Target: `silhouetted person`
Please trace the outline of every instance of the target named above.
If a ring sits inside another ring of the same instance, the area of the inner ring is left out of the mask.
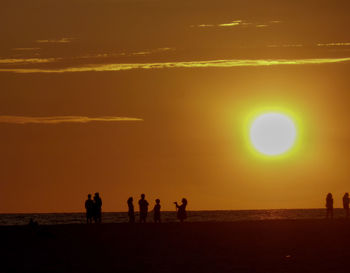
[[[180,205],[179,206],[177,202],[174,202],[175,206],[176,204],[177,212],[177,218],[181,221],[179,222],[183,222],[187,217],[186,209],[187,203],[187,201],[184,197],[182,200],[182,204]]]
[[[345,193],[345,195],[343,197],[343,207],[346,213],[346,217],[348,218],[350,214],[349,211],[349,204],[350,202],[349,193]]]
[[[100,197],[98,191],[94,196],[94,219],[96,223],[101,223],[102,219],[102,199]]]
[[[327,214],[327,218],[333,218],[333,202],[334,204],[333,198],[331,193],[328,193],[326,199],[326,206]]]
[[[146,223],[146,220],[148,212],[148,207],[149,203],[145,200],[145,194],[141,194],[141,199],[139,201],[140,217],[140,223]]]
[[[129,223],[134,223],[135,221],[135,215],[134,211],[133,198],[131,197],[129,197],[128,201],[127,199],[128,209]]]
[[[94,201],[90,198],[92,197],[91,194],[88,194],[88,198],[85,202],[86,215],[86,219],[88,224],[93,222],[92,221],[92,220],[94,216]]]
[[[39,225],[37,221],[33,221],[35,220],[32,218],[30,218],[30,220],[28,224],[28,226],[32,229],[36,229]]]
[[[156,203],[154,207],[154,222],[157,223],[161,223],[161,217],[160,208],[161,210],[160,200],[158,199],[155,200]]]
[[[38,222],[36,220],[35,222],[33,218],[30,218],[30,220],[28,224],[28,227],[30,231],[33,235],[37,234],[39,226]]]

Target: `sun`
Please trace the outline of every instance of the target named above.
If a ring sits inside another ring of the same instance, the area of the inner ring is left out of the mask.
[[[283,154],[290,150],[294,146],[296,139],[297,133],[296,127],[292,119],[285,115],[280,113],[274,112],[269,112],[271,113],[266,113],[259,116],[254,120],[250,128],[250,140],[254,148],[260,153],[269,156],[275,156]]]

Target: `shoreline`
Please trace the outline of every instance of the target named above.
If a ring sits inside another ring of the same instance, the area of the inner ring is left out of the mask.
[[[240,210],[236,211],[232,210],[210,211],[188,211],[186,222],[229,222],[272,220],[321,220],[326,218],[326,213],[325,209],[306,209],[302,210],[294,209],[285,209],[281,210]],[[69,224],[86,224],[86,214],[82,212],[80,213],[56,213],[34,214],[0,214],[0,226],[4,226],[27,225],[31,219],[37,222],[41,225]],[[118,212],[106,212],[102,214],[102,223],[128,223],[129,221],[127,212],[118,213]],[[176,211],[161,211],[161,218],[163,223],[171,223],[178,222]],[[346,217],[343,209],[334,209],[334,220],[343,219]],[[153,222],[154,212],[150,211],[147,218],[147,222]],[[135,214],[136,222],[139,222],[139,213],[138,210]]]
[[[140,223],[136,220],[135,223],[122,222],[94,223],[89,224],[85,223],[71,223],[49,224],[41,224],[39,223],[38,227],[47,227],[70,226],[132,226],[155,225],[157,226],[160,225],[216,225],[214,224],[220,225],[243,224],[271,223],[298,223],[311,223],[315,224],[316,222],[325,223],[350,223],[350,218],[340,218],[328,219],[325,217],[323,218],[315,218],[293,219],[259,219],[261,220],[253,219],[228,221],[185,221],[183,224],[178,221],[155,223],[151,220],[145,223]],[[0,230],[4,227],[28,227],[28,223],[24,225],[0,225]]]

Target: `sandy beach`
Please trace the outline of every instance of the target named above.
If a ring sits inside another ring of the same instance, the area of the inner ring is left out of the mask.
[[[179,224],[175,223],[159,224],[133,224],[69,225],[42,226],[35,232],[24,226],[0,226],[1,254],[1,272],[165,272],[324,272],[347,272],[350,259],[350,221],[340,220],[329,221],[323,220],[271,220],[269,221],[250,221],[230,223],[189,223]]]

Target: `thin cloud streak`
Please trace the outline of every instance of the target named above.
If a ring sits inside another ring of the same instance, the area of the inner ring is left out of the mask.
[[[262,28],[267,27],[270,25],[264,24],[259,24],[255,26],[258,28]]]
[[[336,42],[334,43],[321,43],[317,44],[317,46],[321,47],[325,47],[340,46],[350,46],[350,42]]]
[[[282,22],[277,20],[273,21],[270,21],[268,25],[268,23],[260,23],[256,24],[251,22],[247,22],[243,20],[234,20],[228,23],[212,24],[205,24],[191,25],[190,27],[208,28],[217,27],[235,27],[240,26],[244,27],[249,26],[254,26],[258,28],[270,27],[270,24],[277,24]]]
[[[12,48],[13,51],[36,51],[41,49],[37,47],[29,47],[27,48]]]
[[[46,63],[51,63],[62,59],[60,58],[9,58],[7,59],[0,59],[0,64],[29,64]]]
[[[54,116],[42,117],[20,116],[9,116],[3,115],[5,116],[0,116],[0,123],[21,124],[48,124],[71,123],[77,123],[100,122],[111,122],[134,121],[144,121],[140,118],[126,117],[120,117],[106,116],[98,117],[76,116]]]
[[[135,52],[131,54],[133,55],[148,55],[152,53],[149,51],[139,51],[141,52]]]
[[[170,47],[163,47],[154,49],[150,50],[148,49],[141,51],[134,52],[130,52],[110,53],[100,53],[92,55],[79,56],[74,59],[80,59],[80,58],[84,59],[91,58],[108,58],[124,56],[129,56],[146,55],[155,54],[155,53],[171,51],[175,51],[177,49]]]
[[[281,45],[268,45],[266,46],[272,48],[285,47],[303,47],[303,44],[283,44]]]
[[[241,24],[242,24],[242,20],[236,20],[229,23],[226,23],[218,24],[219,27],[226,27],[237,26]]]
[[[46,39],[36,40],[36,43],[68,43],[73,42],[71,41],[75,38],[69,38],[63,37],[65,38],[57,39]]]
[[[345,58],[329,58],[307,59],[261,59],[241,60],[237,59],[229,60],[220,60],[198,61],[176,62],[143,63],[107,64],[97,64],[73,67],[49,69],[35,68],[4,68],[0,69],[0,72],[27,73],[58,73],[81,72],[89,72],[96,71],[100,72],[113,71],[121,71],[137,69],[155,69],[178,68],[210,68],[208,67],[217,68],[244,67],[272,66],[283,65],[299,65],[322,64],[326,64],[348,62],[350,61],[350,56]]]
[[[212,24],[201,24],[197,25],[197,27],[213,27],[216,25]],[[193,27],[193,26],[192,25],[192,27]]]

